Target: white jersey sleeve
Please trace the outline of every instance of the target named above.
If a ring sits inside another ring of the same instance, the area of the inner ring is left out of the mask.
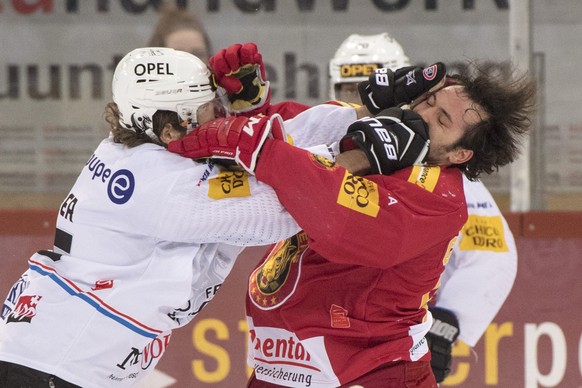
[[[441,278],[441,286],[438,291],[436,306],[448,309],[454,312],[459,321],[460,329],[459,339],[474,347],[505,301],[513,285],[517,270],[517,251],[514,239],[506,221],[488,190],[481,182],[472,182],[464,177],[464,185],[469,217],[467,222],[461,231],[449,262]]]
[[[233,173],[208,164],[202,174],[198,171],[190,171],[175,181],[170,200],[164,203],[167,213],[164,218],[167,222],[164,227],[172,236],[176,236],[203,235],[203,242],[224,242],[236,245],[263,245],[279,241],[287,237],[280,237],[299,230],[295,222],[280,204],[275,193],[271,187],[243,173]],[[285,121],[285,129],[292,138],[295,146],[304,148],[332,160],[337,152],[336,142],[344,135],[349,125],[357,119],[355,108],[327,104],[323,104],[308,109],[292,119]],[[193,180],[198,182],[197,190],[193,190],[189,183]],[[232,195],[234,189],[239,194]]]
[[[298,226],[288,213],[283,209],[271,187],[243,173],[233,173],[209,164],[201,170],[191,169],[175,175],[175,180],[168,183],[171,188],[167,199],[163,203],[164,214],[160,215],[162,220],[159,232],[169,237],[185,239],[194,234],[201,242],[224,242],[230,244],[243,246],[252,245],[263,245],[279,241],[298,231]],[[311,108],[285,122],[285,129],[291,136],[295,146],[303,148],[313,147],[309,150],[331,159],[337,150],[324,145],[339,140],[345,133],[349,125],[357,119],[355,108],[323,104]],[[197,182],[196,187],[192,188],[192,182]]]
[[[75,207],[76,229],[82,229],[83,225],[91,225],[104,230],[160,240],[187,243],[224,243],[237,246],[262,245],[273,243],[297,233],[300,229],[291,216],[284,210],[272,188],[245,173],[228,171],[212,164],[199,163],[168,152],[165,148],[151,144],[129,149],[106,139],[98,148],[87,164],[70,194],[71,200],[83,205]]]
[[[301,148],[305,148],[322,144],[329,144],[339,141],[345,134],[349,125],[357,120],[356,109],[352,107],[348,107],[329,104],[322,104],[313,107],[303,112],[291,119],[285,121],[285,129],[292,138],[294,145]]]
[[[176,239],[188,241],[194,235],[199,242],[221,242],[241,246],[271,244],[297,232],[299,228],[289,213],[285,211],[271,187],[242,172],[232,172],[212,164],[206,164],[201,172],[193,170],[176,176],[169,189],[160,211],[160,222],[158,234]]]

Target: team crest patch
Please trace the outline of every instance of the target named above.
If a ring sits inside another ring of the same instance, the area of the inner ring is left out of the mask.
[[[436,77],[437,71],[437,66],[435,65],[431,65],[423,70],[423,76],[427,81],[431,81]]]
[[[307,247],[307,235],[303,232],[301,232],[290,238],[280,242],[275,245],[262,265],[255,269],[250,277],[249,286],[249,290],[250,298],[255,306],[261,309],[268,310],[276,307],[280,305],[291,296],[299,279],[300,267],[300,260],[303,253]]]

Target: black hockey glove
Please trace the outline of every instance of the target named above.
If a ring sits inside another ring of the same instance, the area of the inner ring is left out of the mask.
[[[403,168],[416,164],[422,164],[428,152],[429,146],[428,127],[419,114],[411,110],[393,107],[383,111],[375,117],[367,117],[360,119],[349,126],[346,134],[340,141],[340,152],[358,148],[364,151],[371,165],[371,174],[382,174],[386,175]]]
[[[433,316],[434,321],[432,326],[426,337],[431,354],[431,366],[437,382],[438,383],[442,382],[448,376],[451,371],[452,357],[452,345],[460,333],[459,324],[457,318],[451,311],[436,307],[431,307],[430,310]]]
[[[382,110],[391,107],[399,106],[402,104],[408,104],[425,93],[440,88],[444,83],[446,72],[446,68],[443,63],[439,62],[425,68],[411,66],[398,69],[395,71],[385,68],[377,69],[369,76],[368,81],[361,82],[358,86],[360,97],[362,102],[372,114],[376,115]]]

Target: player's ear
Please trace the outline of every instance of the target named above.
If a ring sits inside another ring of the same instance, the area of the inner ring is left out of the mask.
[[[183,135],[184,134],[180,131],[174,128],[172,124],[168,123],[166,123],[161,132],[159,137],[162,142],[167,145],[168,144],[172,141],[180,139]]]
[[[451,164],[461,164],[465,163],[470,160],[473,156],[473,152],[474,151],[463,148],[458,148],[451,152],[449,156],[449,161],[450,159]]]

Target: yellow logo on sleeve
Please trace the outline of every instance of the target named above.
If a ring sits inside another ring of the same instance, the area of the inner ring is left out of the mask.
[[[314,161],[316,166],[320,167],[321,166],[325,167],[327,169],[336,169],[337,167],[335,161],[333,161],[322,156],[316,154],[310,153],[309,155],[312,160],[313,161]]]
[[[208,196],[213,199],[218,199],[238,197],[246,197],[251,195],[248,179],[248,173],[241,171],[234,171],[224,170],[219,173],[217,177],[209,180],[209,189]]]
[[[377,184],[364,178],[353,175],[346,171],[338,196],[337,203],[348,208],[375,218],[379,211],[379,196]]]
[[[433,192],[438,181],[440,174],[440,167],[436,166],[422,166],[414,165],[410,175],[408,179],[408,182],[415,184],[421,187],[430,192]]]
[[[502,220],[500,216],[487,216],[469,215],[468,219],[461,231],[462,238],[459,246],[461,250],[479,250],[499,252],[508,252],[508,247],[506,241]]]

